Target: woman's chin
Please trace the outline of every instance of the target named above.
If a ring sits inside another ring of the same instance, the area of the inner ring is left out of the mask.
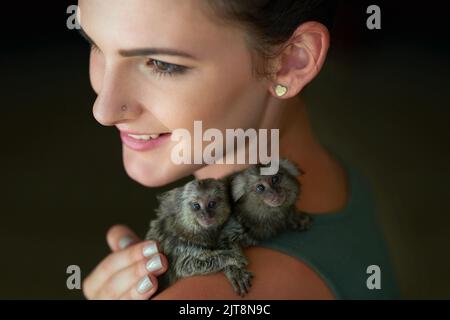
[[[152,159],[145,159],[141,157],[132,155],[125,151],[123,159],[124,167],[126,172],[129,177],[138,183],[146,187],[161,187],[176,181],[192,174],[197,169],[195,166],[187,165],[175,165],[170,160]]]
[[[142,170],[138,169],[134,167],[133,168],[129,168],[125,165],[125,169],[128,176],[133,180],[145,187],[160,187],[171,182],[167,182],[167,179],[162,179],[164,178],[157,175],[150,176],[146,175],[145,176],[142,174]]]

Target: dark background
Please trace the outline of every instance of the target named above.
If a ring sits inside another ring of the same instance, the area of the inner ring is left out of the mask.
[[[11,6],[11,2],[2,6],[0,67],[1,73],[1,153],[0,292],[0,298],[51,298],[76,299],[84,297],[79,290],[70,291],[66,287],[66,267],[72,264],[81,266],[83,278],[109,251],[105,241],[105,233],[110,226],[117,223],[127,224],[143,236],[155,205],[154,196],[159,190],[144,188],[127,177],[122,165],[120,140],[115,129],[101,127],[93,118],[91,110],[95,97],[88,80],[88,46],[76,31],[66,29],[66,7],[77,2],[60,0],[52,3],[36,1]],[[449,87],[450,71],[448,25],[450,14],[438,1],[421,2],[420,6],[408,1],[354,1],[341,3],[333,33],[332,48],[323,72],[304,92],[317,136],[351,163],[361,169],[372,181],[378,198],[381,218],[404,296],[408,298],[450,298],[450,221],[449,188],[450,172]],[[366,7],[376,3],[382,8],[382,29],[370,31],[365,27]]]

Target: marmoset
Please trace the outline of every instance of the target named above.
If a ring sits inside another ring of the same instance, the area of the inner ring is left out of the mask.
[[[299,195],[301,186],[296,177],[301,174],[294,164],[287,160],[281,160],[278,173],[274,175],[260,175],[261,165],[255,165],[230,176],[232,196],[234,202],[233,213],[222,233],[220,243],[225,247],[233,243],[238,243],[243,247],[255,245],[260,241],[274,237],[281,232],[289,229],[303,231],[310,227],[312,220],[309,215],[296,209],[295,203]]]
[[[244,268],[248,263],[239,245],[233,244],[225,248],[219,248],[218,243],[222,228],[229,218],[231,214],[229,188],[225,180],[205,179],[191,181],[183,187],[177,188],[165,193],[158,197],[160,204],[156,212],[157,218],[150,223],[150,228],[146,235],[146,239],[158,241],[162,252],[167,256],[169,263],[169,269],[160,282],[160,290],[165,288],[180,278],[196,275],[202,275],[219,272],[224,272],[236,293],[242,296],[246,294],[251,286],[252,273]]]

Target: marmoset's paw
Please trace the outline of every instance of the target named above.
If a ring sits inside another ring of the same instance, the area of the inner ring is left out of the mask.
[[[232,266],[225,268],[225,274],[232,285],[233,288],[236,293],[237,294],[242,297],[246,295],[251,287],[252,284],[253,274],[249,271],[245,269],[239,268]]]
[[[244,255],[234,250],[221,250],[217,252],[222,257],[226,259],[225,265],[232,266],[239,268],[243,268],[248,265],[248,261]]]

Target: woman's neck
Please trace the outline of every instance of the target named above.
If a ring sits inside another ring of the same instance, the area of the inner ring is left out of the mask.
[[[338,211],[346,206],[349,191],[347,177],[342,166],[317,140],[313,133],[305,105],[299,98],[287,100],[273,100],[268,105],[260,127],[270,129],[280,129],[280,158],[287,158],[296,164],[304,173],[299,179],[302,185],[300,198],[297,203],[298,209],[310,213],[326,213]],[[230,174],[248,167],[249,165],[225,165],[211,165],[198,170],[195,174],[197,179],[214,178],[221,178]]]

